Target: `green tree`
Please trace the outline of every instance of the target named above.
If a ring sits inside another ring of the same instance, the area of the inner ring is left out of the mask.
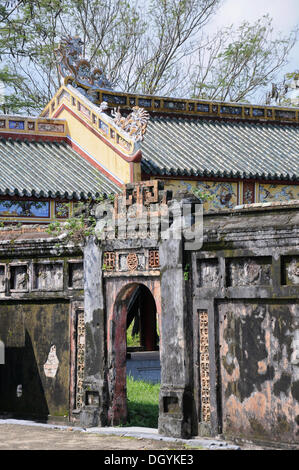
[[[258,99],[263,101],[265,92],[278,73],[287,63],[289,54],[297,40],[298,30],[294,30],[287,36],[274,36],[271,18],[267,15],[254,23],[244,22],[236,29],[232,25],[218,32],[209,43],[206,49],[200,48],[198,52],[198,63],[191,74],[192,92],[193,97],[200,97],[224,101],[247,101],[258,94]]]
[[[83,51],[86,58],[90,60],[92,66],[102,69],[109,80],[115,84],[115,89],[129,92],[227,100],[233,101],[248,100],[259,90],[264,90],[284,65],[297,38],[297,30],[284,37],[274,35],[270,18],[265,17],[253,24],[246,22],[238,28],[230,27],[218,32],[212,37],[207,35],[207,26],[224,0],[116,0],[22,0],[7,3],[0,16],[0,52],[2,59],[3,82],[7,85],[11,102],[6,96],[6,108],[28,113],[38,113],[50,99],[61,83],[54,51],[63,35],[79,35],[83,42]]]

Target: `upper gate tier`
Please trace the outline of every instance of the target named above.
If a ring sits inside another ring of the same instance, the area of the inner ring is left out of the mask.
[[[99,106],[103,101],[107,102],[109,107],[118,107],[129,110],[134,106],[138,106],[145,109],[151,113],[159,113],[168,114],[197,116],[218,119],[223,118],[254,121],[287,122],[299,122],[299,108],[275,106],[265,106],[237,103],[189,99],[183,99],[167,97],[135,94],[99,89],[93,91],[93,103]],[[44,116],[51,112],[51,108],[54,97],[41,114]],[[77,90],[86,94],[88,88],[81,85]],[[66,77],[65,81],[65,85],[69,85],[72,81],[70,77]]]

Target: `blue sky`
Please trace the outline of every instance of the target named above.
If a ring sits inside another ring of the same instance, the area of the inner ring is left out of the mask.
[[[264,15],[268,13],[273,19],[273,25],[276,31],[288,34],[292,30],[299,24],[299,0],[225,0],[225,1],[211,24],[212,29],[232,24],[238,24],[245,20],[252,22]],[[284,72],[290,72],[299,69],[299,40],[291,52],[289,67]]]

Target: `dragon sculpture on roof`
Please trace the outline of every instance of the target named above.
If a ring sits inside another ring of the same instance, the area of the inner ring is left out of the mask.
[[[77,89],[93,103],[97,103],[97,90],[101,89],[112,90],[112,85],[106,77],[101,69],[98,68],[92,69],[90,63],[86,59],[82,58],[83,52],[83,43],[79,36],[68,36],[62,38],[59,46],[55,51],[59,69],[61,75],[65,80],[65,82],[70,84]],[[130,114],[125,117],[121,115],[120,108],[114,108],[111,113],[113,125],[126,132],[137,142],[143,140],[149,118],[149,113],[142,108],[135,106]],[[108,104],[104,100],[99,107],[99,112],[105,112],[108,108]]]
[[[112,90],[112,85],[106,77],[101,69],[97,68],[92,69],[90,62],[83,58],[82,59],[83,43],[79,36],[72,37],[68,36],[62,38],[59,46],[55,51],[58,63],[59,71],[63,78],[70,78],[72,79],[70,83],[75,87],[80,89],[80,92],[93,101],[94,91],[98,89]]]

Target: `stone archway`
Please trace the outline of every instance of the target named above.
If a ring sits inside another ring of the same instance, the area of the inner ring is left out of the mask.
[[[145,350],[151,350],[155,348],[155,337],[154,333],[156,326],[156,314],[160,324],[160,318],[159,299],[155,299],[156,289],[152,282],[144,282],[132,282],[122,285],[116,296],[111,309],[108,321],[108,386],[110,407],[108,413],[108,420],[111,425],[115,425],[126,422],[127,416],[126,375],[126,361],[127,351],[126,336],[128,312],[130,307],[130,302],[137,289],[141,294],[141,303],[143,311],[141,317],[141,341]]]

